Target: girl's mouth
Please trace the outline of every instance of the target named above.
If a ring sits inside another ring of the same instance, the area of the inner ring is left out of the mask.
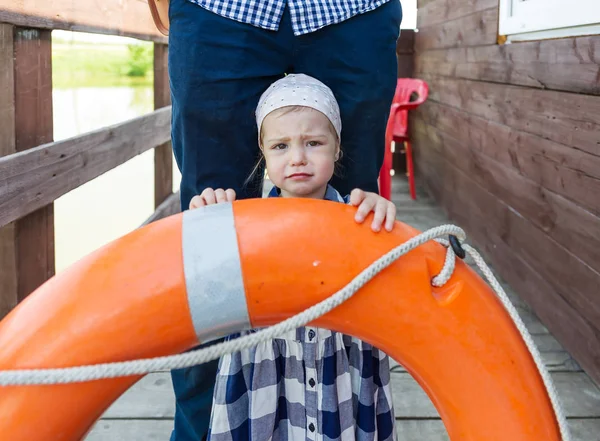
[[[313,176],[312,175],[308,173],[294,173],[288,176],[288,179],[297,180],[304,180],[308,179]]]

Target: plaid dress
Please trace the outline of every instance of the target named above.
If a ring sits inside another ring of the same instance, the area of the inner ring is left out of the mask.
[[[208,441],[327,441],[331,440],[350,441],[392,441],[396,439],[390,380],[389,360],[387,355],[359,339],[320,328],[304,327],[250,349],[221,357],[217,375]],[[333,187],[329,186],[324,199],[346,202]],[[278,196],[276,187],[268,196]]]

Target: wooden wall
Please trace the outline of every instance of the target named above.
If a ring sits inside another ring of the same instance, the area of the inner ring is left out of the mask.
[[[418,29],[415,42],[415,76],[426,80],[431,88],[428,102],[412,115],[411,121],[418,176],[451,217],[468,231],[470,240],[477,245],[500,273],[534,310],[551,331],[599,384],[600,377],[600,36],[561,39],[497,45],[498,0],[418,0]]]

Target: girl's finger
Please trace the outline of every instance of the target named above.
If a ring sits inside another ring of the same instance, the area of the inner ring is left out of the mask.
[[[360,204],[355,215],[355,219],[357,223],[362,223],[368,215],[375,208],[376,200],[372,198],[365,198]]]
[[[354,206],[358,206],[365,198],[367,194],[362,190],[357,188],[353,190],[352,191],[350,195],[350,205]]]
[[[236,195],[235,190],[231,189],[228,189],[225,191],[227,199],[228,202],[232,202],[236,200]]]
[[[201,195],[203,198],[206,205],[210,205],[215,204],[217,203],[215,195],[215,191],[211,188],[208,188],[203,191]]]
[[[215,198],[217,203],[223,203],[227,202],[227,196],[225,190],[218,188],[220,189],[216,189],[214,193],[215,194]]]
[[[374,211],[374,216],[373,221],[371,227],[374,232],[379,232],[384,221],[386,217],[387,211],[387,203],[384,199],[380,199],[375,206]]]
[[[206,205],[204,200],[202,196],[198,195],[195,195],[191,200],[189,205],[189,209],[193,209],[205,206]]]
[[[393,228],[395,223],[396,215],[396,206],[392,203],[388,203],[387,210],[386,220],[385,225],[385,229],[388,231],[392,231]]]

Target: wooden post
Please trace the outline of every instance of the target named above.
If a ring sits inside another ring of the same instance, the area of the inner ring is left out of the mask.
[[[414,52],[415,30],[402,30],[399,39],[397,40],[396,51],[398,67],[398,78],[409,78],[413,77],[414,65]],[[403,173],[407,171],[406,155],[400,152],[405,149],[403,145],[399,144],[395,146],[395,151],[393,155],[393,161],[392,168],[397,173]]]
[[[398,66],[398,78],[409,78],[413,76],[414,66],[414,54],[415,30],[402,30],[396,45],[396,51]]]
[[[157,147],[154,152],[155,157],[154,162],[155,166],[154,179],[155,179],[154,190],[155,208],[158,208],[163,201],[172,193],[173,180],[172,167],[172,150],[171,143],[168,142]],[[167,106],[171,104],[168,71],[168,45],[156,43],[154,45],[154,108],[157,109]]]
[[[0,125],[0,155],[6,155],[25,150],[53,140],[52,104],[51,31],[19,28],[11,25],[0,24]],[[51,204],[36,211],[5,227],[0,230],[0,318],[31,292],[54,274],[54,238],[53,205]]]
[[[14,54],[13,25],[0,24],[0,156],[4,156],[15,152],[15,139],[14,132],[15,128],[14,89]],[[17,303],[17,282],[15,236],[15,224],[11,223],[0,229],[0,318],[5,316]]]

